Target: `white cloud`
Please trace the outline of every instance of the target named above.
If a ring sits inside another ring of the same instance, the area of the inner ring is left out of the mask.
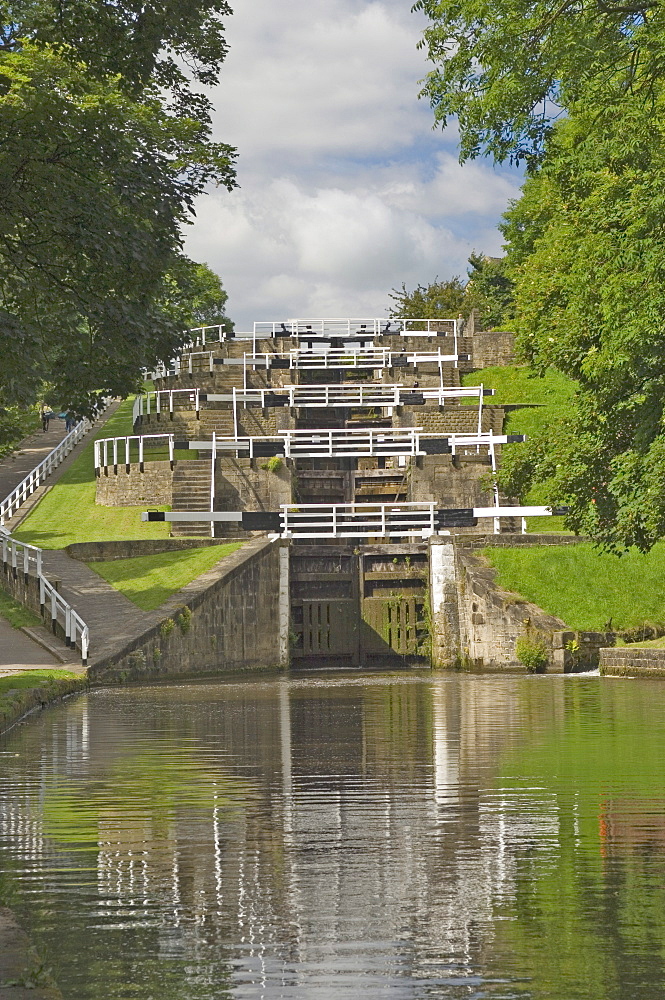
[[[431,109],[417,100],[418,82],[428,68],[416,45],[423,23],[399,0],[292,0],[285,6],[270,0],[241,0],[229,25],[230,55],[214,98],[218,108],[215,127],[219,138],[238,146],[240,189],[230,194],[216,190],[198,203],[198,219],[187,235],[187,251],[196,259],[207,261],[221,276],[229,293],[229,312],[240,328],[247,328],[253,319],[306,315],[385,314],[390,288],[405,282],[408,286],[465,271],[466,259],[473,248],[497,253],[501,242],[495,222],[517,190],[515,175],[497,172],[484,162],[459,166],[449,137],[431,132]]]

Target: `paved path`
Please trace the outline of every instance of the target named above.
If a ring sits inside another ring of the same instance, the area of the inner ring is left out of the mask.
[[[93,660],[118,648],[133,639],[145,629],[149,616],[84,563],[71,558],[63,550],[43,550],[43,564],[46,575],[51,581],[60,580],[60,592],[76,610],[90,628],[91,642],[89,658]]]
[[[13,490],[60,442],[65,436],[65,421],[56,418],[51,420],[48,432],[39,431],[22,441],[19,445],[17,451],[0,462],[0,500],[4,500]]]
[[[12,627],[5,619],[0,617],[0,676],[21,670],[38,668],[62,668],[62,663],[20,630]]]
[[[98,619],[108,617],[100,613],[100,606],[112,601],[111,593],[126,602],[134,612],[142,613],[123,596],[80,562],[68,558],[63,552],[45,552],[44,568],[49,578],[66,580],[72,598],[71,603],[90,627],[95,637],[95,649],[99,646],[101,639],[114,630],[107,620],[101,628]],[[69,661],[64,664],[19,630],[13,628],[0,616],[0,675],[37,667],[60,667],[81,672],[80,660],[71,657],[68,649],[44,629],[44,633]],[[5,498],[57,445],[65,435],[65,420],[53,419],[47,432],[39,431],[20,443],[17,452],[0,462],[0,500]],[[90,440],[92,434],[115,412],[120,400],[110,405],[92,430],[82,438],[67,457],[5,526],[11,530],[17,527],[44,494],[66,471]],[[92,601],[82,601],[80,607],[78,589],[89,594],[95,591],[95,582],[105,588],[97,591],[99,599],[95,615],[91,614]],[[113,609],[113,614],[119,613],[122,620],[121,609]]]

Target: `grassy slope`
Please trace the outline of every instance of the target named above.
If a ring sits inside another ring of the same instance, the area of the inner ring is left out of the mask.
[[[665,594],[662,583],[665,573],[665,543],[658,543],[650,553],[645,555],[632,551],[621,557],[597,552],[589,542],[573,546],[548,546],[525,549],[486,549],[485,554],[491,563],[498,568],[498,583],[506,589],[517,592],[576,629],[599,630],[612,617],[614,629],[621,630],[639,626],[646,622],[654,624],[665,623]]]
[[[158,538],[169,537],[169,525],[165,522],[141,522],[140,514],[145,507],[108,507],[95,504],[95,484],[93,442],[96,438],[132,434],[132,398],[124,401],[114,415],[95,433],[89,435],[88,442],[72,465],[13,534],[17,539],[48,549],[59,549],[76,542]]]
[[[41,618],[16,601],[4,590],[0,589],[0,615],[4,618],[15,628],[20,628],[24,626],[34,626],[43,624]]]
[[[490,404],[503,405],[518,404],[532,404],[527,408],[508,411],[503,431],[508,434],[524,434],[529,437],[550,423],[570,407],[575,391],[575,383],[560,373],[552,370],[543,378],[534,375],[528,366],[512,366],[492,367],[472,372],[463,376],[463,385],[477,385],[481,383],[495,390],[495,396],[486,400]],[[560,532],[564,530],[562,518],[528,518],[528,532]],[[547,504],[549,500],[544,491],[536,486],[522,500],[526,503]],[[524,447],[520,444],[506,445],[506,449]]]
[[[90,568],[123,593],[141,609],[148,611],[158,608],[168,597],[216,564],[220,559],[238,549],[244,543],[233,542],[224,545],[174,552],[160,553],[144,557],[89,563]]]

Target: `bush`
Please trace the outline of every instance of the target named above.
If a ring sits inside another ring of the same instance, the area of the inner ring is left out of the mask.
[[[534,673],[543,671],[547,665],[548,661],[548,651],[545,643],[541,640],[527,635],[519,636],[516,642],[516,656],[519,662],[523,664],[529,672]]]

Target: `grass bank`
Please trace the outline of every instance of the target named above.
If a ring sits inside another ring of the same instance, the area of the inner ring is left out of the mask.
[[[498,569],[497,582],[506,589],[520,594],[576,630],[601,630],[611,618],[613,630],[620,631],[637,628],[645,624],[658,625],[665,623],[665,593],[662,582],[665,577],[665,543],[659,543],[646,555],[633,550],[620,557],[596,551],[589,542],[571,546],[548,546],[520,549],[489,548],[484,550],[485,557]]]
[[[41,707],[66,695],[85,689],[87,682],[85,678],[65,670],[47,669],[26,671],[0,678],[0,732],[7,729],[34,708]]]
[[[34,627],[43,624],[42,619],[25,607],[11,597],[7,592],[0,588],[0,615],[4,618],[11,624],[13,628],[19,629],[25,626],[30,627]]]
[[[113,415],[98,431],[89,433],[87,442],[73,463],[13,534],[18,540],[36,545],[46,549],[59,549],[76,542],[164,538],[169,536],[168,522],[141,522],[140,515],[145,507],[108,507],[95,504],[94,441],[99,438],[132,434],[132,398],[124,401]]]
[[[525,365],[488,367],[463,375],[463,384],[469,386],[481,384],[495,390],[495,395],[487,400],[488,404],[504,405],[507,409],[504,434],[526,434],[527,439],[532,438],[570,412],[575,395],[576,383],[559,372],[550,369],[542,378]],[[562,518],[548,518],[528,518],[528,532],[565,532]],[[536,485],[521,499],[524,503],[546,504],[550,502],[546,487]],[[504,445],[505,454],[511,449],[522,448],[523,444]]]
[[[143,557],[88,563],[91,568],[143,610],[150,611],[160,607],[171,595],[214,566],[223,558],[240,548],[243,542],[232,542],[223,545],[180,551],[155,554]]]

